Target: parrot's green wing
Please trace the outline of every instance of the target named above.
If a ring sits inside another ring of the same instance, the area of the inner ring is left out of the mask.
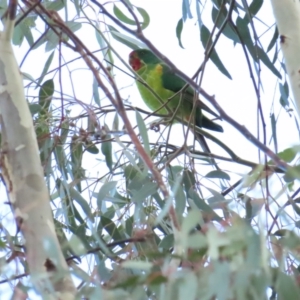
[[[173,73],[168,66],[162,63],[161,64],[163,67],[162,79],[162,83],[163,87],[176,93],[183,89],[184,86],[186,86],[186,82],[182,79]],[[184,91],[184,101],[189,101],[187,102],[193,103],[194,101],[195,94],[194,90],[190,87],[188,85]],[[214,117],[219,118],[219,116],[212,110],[209,107],[199,100],[196,102],[196,106],[208,112],[214,116]]]
[[[186,82],[182,79],[173,73],[167,65],[161,63],[163,70],[161,75],[162,85],[164,88],[173,92],[176,93],[182,90],[186,86]],[[202,109],[212,114],[213,116],[218,117],[218,115],[207,106],[199,100],[196,103],[196,126],[202,127],[221,132],[223,132],[223,128],[219,125],[215,123],[202,114],[201,109]],[[186,114],[191,113],[194,101],[194,96],[195,94],[193,89],[189,86],[183,91],[182,98],[183,104],[185,108]]]

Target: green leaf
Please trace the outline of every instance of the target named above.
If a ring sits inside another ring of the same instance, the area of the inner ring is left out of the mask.
[[[118,19],[122,22],[130,25],[136,25],[136,24],[135,20],[128,18],[115,4],[113,7],[113,12]]]
[[[95,144],[91,141],[87,141],[87,142],[83,144],[84,147],[86,151],[92,154],[98,154],[99,152],[99,150]]]
[[[36,82],[32,75],[29,74],[25,72],[22,72],[23,80],[28,80],[34,83],[36,83]]]
[[[114,117],[112,126],[113,130],[114,130],[118,131],[119,129],[119,117],[117,112],[116,112]]]
[[[93,80],[93,84],[92,88],[93,92],[93,97],[95,102],[99,107],[101,106],[100,102],[99,91],[98,87],[98,83],[95,78],[94,76]]]
[[[137,123],[139,130],[139,132],[142,138],[145,150],[150,157],[150,148],[148,134],[146,126],[143,119],[138,111],[136,111],[136,117]]]
[[[215,171],[211,171],[204,176],[207,178],[217,178],[226,180],[230,180],[230,176],[225,172],[220,170],[213,170]]]
[[[82,255],[86,253],[86,250],[83,243],[82,242],[79,237],[73,234],[70,239],[69,242],[69,244],[74,254],[75,253],[77,255]]]
[[[0,14],[1,18],[3,18],[4,14],[7,13],[8,3],[6,0],[0,0]]]
[[[157,188],[158,188],[156,183],[150,181],[146,181],[139,189],[135,190],[131,189],[132,197],[131,201],[134,202],[139,203],[143,203],[143,202],[147,197],[151,196],[155,193],[157,192]]]
[[[40,115],[41,116],[45,114],[49,111],[49,109],[52,99],[54,92],[54,83],[52,79],[51,79],[44,82],[39,91],[39,104],[42,108]]]
[[[103,56],[107,65],[107,70],[110,71],[114,66],[114,59],[112,53],[112,51],[108,46],[105,39],[103,37],[103,33],[101,32],[96,28],[95,32],[97,41],[100,47],[100,49],[103,54]]]
[[[78,136],[74,135],[72,138],[70,145],[71,159],[72,165],[71,163],[72,172],[74,179],[78,182],[76,186],[81,193],[81,180],[84,179],[85,175],[84,169],[82,167],[83,149],[83,145],[81,141],[79,140]]]
[[[220,221],[222,221],[222,218],[216,214],[212,208],[202,199],[200,198],[196,192],[192,189],[189,192],[189,196],[194,202],[198,208],[202,211],[203,211],[203,216],[207,215],[211,220]]]
[[[275,152],[277,153],[278,151],[277,137],[276,122],[275,116],[273,112],[271,115],[271,122],[272,136],[274,143]]]
[[[101,145],[101,151],[102,153],[105,157],[106,164],[111,173],[112,171],[113,162],[112,155],[112,142],[110,141],[103,141]],[[108,134],[107,139],[110,139],[110,135],[109,136]]]
[[[181,36],[183,28],[183,22],[182,17],[178,22],[176,28],[176,36],[178,40],[179,44],[180,47],[184,49],[183,44],[182,46]]]
[[[277,153],[278,157],[288,163],[291,163],[295,158],[299,150],[299,146],[295,146],[286,149],[281,152]],[[291,167],[287,170],[285,177],[284,175],[284,177],[287,182],[288,182],[296,178],[300,178],[300,175],[299,170],[300,166],[296,166],[298,165]],[[273,164],[275,163],[271,160],[267,163],[269,164]]]
[[[278,53],[279,55],[280,51],[278,51],[277,46],[277,44],[274,52],[274,55],[272,60],[272,64],[273,62],[275,64],[278,58]]]
[[[153,267],[153,263],[144,261],[139,261],[127,260],[122,263],[122,267],[124,268],[139,269],[137,270],[151,271],[149,270]]]
[[[49,139],[50,135],[50,130],[48,124],[44,121],[44,117],[40,112],[39,115],[37,125],[35,129],[39,148],[40,152],[40,158],[43,166],[45,167],[45,164],[50,162],[50,166],[51,164],[51,159],[47,158],[51,155],[52,145],[52,139]],[[44,172],[47,173],[48,169]]]
[[[188,0],[182,0],[182,18],[184,22],[188,19],[186,18],[192,19],[193,17],[190,10],[190,1]]]
[[[186,208],[186,199],[183,188],[182,184],[182,180],[181,179],[180,185],[177,185],[176,192],[174,195],[175,199],[175,209],[178,217],[182,216]],[[182,178],[182,174],[183,168],[180,166],[170,166],[168,169],[168,179],[169,183],[173,190],[174,190],[174,186],[179,178],[183,179]]]
[[[132,233],[134,225],[133,216],[129,217],[125,222],[125,226],[126,232],[129,236],[132,236]]]
[[[122,291],[121,294],[122,299],[130,298],[125,291],[125,290],[132,289],[140,285],[141,277],[138,275],[129,276],[126,272],[126,275],[125,275],[119,271],[118,274],[118,276],[122,276],[125,278],[119,283],[114,285],[114,288],[120,290],[118,291]],[[99,294],[100,293],[96,294],[94,294],[98,296]],[[113,296],[114,298],[116,297],[114,296]],[[97,299],[96,297],[95,300]],[[120,300],[120,297],[119,298]]]
[[[220,15],[219,11],[214,7],[213,6],[212,13],[212,18],[216,26],[220,29],[220,28],[224,22],[228,12],[225,6],[222,11]],[[226,24],[224,28],[222,30],[222,34],[231,40],[235,41],[233,42],[236,43],[240,43],[240,40],[238,36],[234,30],[227,24]],[[217,20],[217,16],[218,18],[218,22],[216,22]]]
[[[137,154],[132,151],[129,150],[131,149],[125,149],[125,146],[123,152],[127,159],[128,159],[129,163],[131,163],[133,167],[134,165],[136,168],[137,169],[142,173],[142,171],[141,171],[139,166],[137,165],[135,157],[133,155]],[[123,147],[123,144],[122,145]]]
[[[295,213],[299,216],[300,216],[300,207],[295,203],[293,202],[295,201],[291,201],[291,204]],[[300,224],[299,221],[296,221],[295,224],[296,227],[297,225],[298,229]]]
[[[288,237],[291,236],[293,237],[293,232],[287,229],[280,229],[276,231],[273,233],[275,236],[281,237],[288,236]]]
[[[67,165],[67,161],[66,156],[64,150],[64,148],[62,144],[57,144],[54,150],[54,155],[55,159],[58,169],[63,175],[66,179],[67,181],[68,177],[68,172],[66,167]]]
[[[289,106],[289,99],[288,101],[289,95],[289,87],[287,82],[286,80],[283,86],[280,82],[279,84],[279,88],[280,94],[281,95],[280,102],[281,104],[284,108]]]
[[[87,201],[81,195],[78,191],[73,188],[69,188],[69,192],[71,197],[77,202],[88,218],[93,222],[94,222],[94,217],[91,211],[91,209]]]
[[[34,44],[34,41],[32,33],[30,28],[28,27],[23,27],[24,35],[24,36],[26,39],[30,47],[31,46]]]
[[[249,11],[251,15],[252,18],[256,15],[261,8],[263,3],[263,0],[253,0],[249,7]],[[246,14],[245,17],[246,19],[248,16],[248,14]]]
[[[174,165],[176,166],[169,166],[167,170],[168,172],[168,179],[171,186],[174,182],[175,182],[177,177],[180,176],[182,171],[183,171],[183,167],[179,165]]]
[[[51,29],[47,32],[46,36],[47,44],[46,42],[45,51],[47,52],[52,50],[56,48],[59,43],[59,38],[55,32],[54,33]]]
[[[199,286],[199,280],[195,274],[196,273],[190,272],[184,275],[181,279],[181,284],[179,284],[178,289],[178,298],[176,299],[200,299],[197,297],[197,293]],[[218,295],[217,299],[219,299],[223,296],[219,297]]]
[[[70,28],[72,32],[74,32],[78,30],[82,27],[82,24],[78,22],[72,21],[68,21],[64,23]]]
[[[24,38],[24,34],[23,30],[20,26],[16,26],[18,27],[14,28],[12,41],[15,46],[20,46],[22,43]]]
[[[161,241],[158,246],[160,247],[158,248],[162,248],[167,250],[173,247],[174,245],[174,235],[172,234],[168,234],[170,235],[165,236]]]
[[[136,8],[139,12],[141,15],[143,19],[143,21],[141,23],[141,29],[144,30],[150,23],[150,17],[146,10],[140,7],[136,7]]]
[[[260,180],[262,173],[264,169],[264,166],[260,164],[258,164],[252,171],[245,176],[244,177],[243,183],[243,187],[249,187],[251,186],[259,180]]]
[[[208,43],[210,35],[210,32],[207,27],[203,24],[202,23],[200,34],[200,36],[202,44],[205,49],[209,46]]]
[[[129,181],[133,180],[136,176],[141,179],[144,179],[145,177],[142,173],[140,169],[136,166],[131,165],[127,165],[124,169],[124,175],[126,179],[126,181]]]
[[[221,8],[222,1],[221,3],[222,0],[212,0],[212,2],[218,9]]]
[[[112,238],[116,241],[121,240],[125,238],[123,234],[119,231],[113,220],[110,219],[104,216],[101,216],[100,221],[103,227]]]
[[[250,4],[249,9],[250,12],[253,16],[256,15],[262,6],[263,2],[263,0],[252,0],[254,1]]]
[[[282,299],[297,300],[300,298],[300,292],[299,287],[298,287],[294,277],[283,273],[282,272],[278,272],[276,279],[276,283],[275,288],[278,295],[278,299]]]
[[[134,50],[136,50],[140,48],[148,48],[145,44],[131,37],[121,33],[112,26],[110,25],[108,25],[108,27],[113,38],[123,44]]]
[[[36,103],[32,103],[34,104],[29,104],[29,109],[32,115],[32,116],[40,112],[42,108],[41,105],[40,105]]]
[[[157,192],[152,195],[152,196],[155,200],[161,209],[164,207],[164,203],[165,203],[159,194]]]
[[[135,20],[131,19],[124,14],[116,5],[114,5],[113,10],[113,11],[115,15],[121,22],[131,25],[136,25],[136,24]],[[136,7],[136,8],[140,14],[142,16],[143,20],[142,22],[139,22],[142,30],[149,26],[149,22],[150,24],[150,19],[149,15],[146,11],[146,10],[140,7]]]
[[[277,40],[279,36],[278,30],[277,26],[275,26],[275,30],[272,38],[267,48],[267,52],[269,52],[274,46],[275,45],[276,45]]]
[[[25,37],[30,47],[31,46],[34,44],[33,36],[31,30],[36,25],[35,22],[37,18],[36,16],[27,16],[26,18],[22,20],[22,22],[17,25],[14,30],[13,37],[13,44],[16,45],[20,46],[22,43]]]
[[[230,74],[225,67],[219,57],[216,51],[213,49],[211,52],[211,54],[209,58],[210,58],[213,63],[214,63],[221,73],[227,77],[227,78],[232,79],[231,75]]]
[[[190,231],[196,227],[201,219],[201,214],[199,210],[190,210],[188,214],[184,219],[182,223],[181,232],[182,234],[187,235]]]
[[[78,136],[74,135],[72,138],[72,140],[70,146],[71,156],[71,160],[75,167],[76,166],[81,166],[83,150],[82,142],[80,140]]]
[[[279,157],[283,160],[288,163],[292,162],[295,158],[297,153],[294,148],[288,148],[284,150],[283,151],[278,153],[278,157]]]
[[[247,21],[239,17],[238,16],[236,23],[236,27],[241,37],[242,41],[246,46],[255,62],[259,61],[258,60],[257,54],[255,50],[251,36],[249,30]]]
[[[184,212],[186,208],[186,198],[183,189],[182,185],[178,186],[177,190],[174,196],[175,198],[175,209],[178,217],[183,215]]]
[[[256,49],[258,56],[260,59],[270,71],[280,79],[282,78],[281,74],[280,73],[275,67],[274,65],[270,60],[268,56],[264,50],[258,46],[257,45]]]
[[[49,56],[45,64],[41,74],[38,80],[36,85],[39,86],[40,84],[43,80],[45,76],[48,71],[53,59],[54,55],[55,52],[53,51]]]
[[[211,193],[213,196],[214,197],[210,197],[207,201],[212,207],[212,204],[217,204],[217,205],[221,203],[221,205],[227,202],[224,196],[220,193],[212,189],[207,187],[207,188]]]
[[[40,143],[41,147],[40,148],[40,155],[41,161],[43,165],[44,169],[44,173],[45,177],[49,178],[53,173],[52,162],[49,158],[50,157],[53,150],[53,139],[49,138],[49,128],[45,129],[43,138],[43,142]]]
[[[101,280],[106,281],[110,280],[112,276],[111,271],[111,270],[106,267],[105,263],[105,259],[101,260],[98,260],[97,263],[96,267],[99,275],[101,279]],[[102,293],[101,289],[98,293],[95,293],[96,297],[92,298],[90,298],[91,300],[94,299],[96,300],[97,296],[98,296]]]
[[[255,62],[258,62],[258,58],[259,59],[264,63],[266,67],[268,67],[270,71],[274,73],[277,77],[281,79],[281,75],[277,69],[275,68],[273,63],[272,63],[264,50],[258,46],[255,47],[252,40],[248,26],[248,22],[238,17],[236,23],[237,27],[242,39],[242,42],[244,42],[251,55]]]
[[[63,146],[65,143],[67,138],[70,131],[69,129],[70,125],[69,121],[68,120],[67,118],[62,124],[61,127],[60,138],[60,142]]]
[[[203,23],[202,20],[201,12],[200,7],[200,3],[199,1],[195,1],[196,3],[196,7],[197,19],[199,30],[201,30],[201,27]]]
[[[48,37],[47,35],[50,30],[50,28],[48,28],[46,32],[47,32],[46,34],[36,41],[32,48],[32,50],[34,50],[38,48],[42,45],[48,41]]]
[[[255,199],[248,197],[245,195],[244,199],[245,203],[246,211],[246,220],[248,220],[250,225],[251,220],[258,215],[265,203],[264,199]]]
[[[300,165],[297,165],[289,168],[288,169],[285,174],[283,178],[285,181],[286,182],[291,182],[296,179],[300,179]]]
[[[79,0],[74,0],[73,3],[74,1],[74,5],[76,10],[77,16],[80,16],[81,6],[79,2]]]
[[[66,5],[65,0],[55,0],[53,1],[46,1],[44,5],[48,10],[51,10],[58,11],[65,7]]]
[[[215,49],[212,49],[209,57],[211,60],[223,75],[224,75],[230,79],[232,79],[231,75],[229,73],[223,64],[218,55]],[[200,37],[201,35],[201,41],[203,45],[206,50],[209,48],[208,45],[208,44],[210,33],[207,27],[203,24],[201,28]]]
[[[200,248],[202,251],[200,252],[206,252],[207,246],[207,240],[206,236],[205,236],[199,232],[195,232],[191,234],[190,234],[187,239],[187,247],[193,249],[197,249],[199,252]],[[199,224],[199,219],[198,222]]]
[[[182,181],[184,185],[186,194],[188,194],[190,190],[194,187],[196,183],[195,174],[192,172],[188,170],[185,170],[183,173],[183,181]]]
[[[117,181],[111,181],[102,185],[97,196],[97,204],[99,209],[101,209],[102,205],[102,201],[106,201],[105,200],[106,197],[110,197],[114,195],[116,189],[117,183]]]

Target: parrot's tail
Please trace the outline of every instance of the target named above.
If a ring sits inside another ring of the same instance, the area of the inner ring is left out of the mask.
[[[210,149],[206,141],[204,136],[198,133],[196,133],[194,132],[195,137],[197,141],[198,141],[204,152],[206,152],[206,154],[210,155],[211,153]],[[215,160],[211,157],[210,159],[209,157],[209,161],[210,161],[212,165],[214,165],[217,170],[220,170]]]
[[[202,115],[201,122],[201,124],[197,124],[199,122],[196,122],[196,123],[197,126],[205,128],[211,130],[219,132],[223,132],[224,131],[222,127],[222,126],[218,125],[220,124],[215,123],[206,117]]]

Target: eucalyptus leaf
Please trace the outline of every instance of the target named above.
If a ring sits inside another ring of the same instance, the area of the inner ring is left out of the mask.
[[[177,24],[176,29],[176,36],[178,40],[179,46],[184,49],[183,44],[182,46],[181,36],[183,28],[183,21],[184,20],[180,19]]]

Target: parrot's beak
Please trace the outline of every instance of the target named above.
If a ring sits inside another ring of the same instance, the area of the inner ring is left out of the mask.
[[[137,55],[136,53],[132,52],[131,52],[129,56],[129,63],[132,68],[134,71],[138,71],[142,66],[142,63],[140,59]]]

